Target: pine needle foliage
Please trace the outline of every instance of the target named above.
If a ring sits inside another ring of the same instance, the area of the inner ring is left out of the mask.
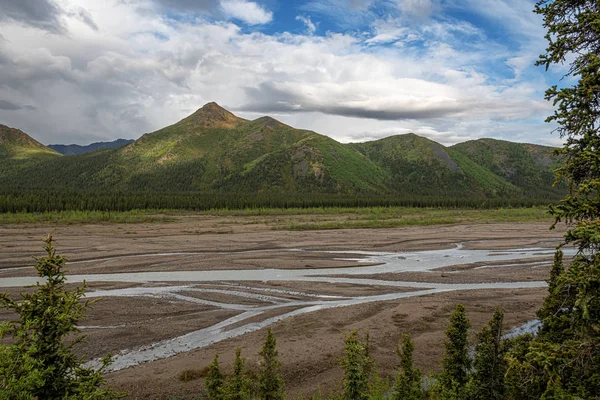
[[[435,391],[439,399],[448,400],[455,400],[466,399],[466,386],[469,379],[469,373],[471,369],[472,362],[468,346],[468,335],[471,325],[466,315],[466,310],[463,304],[459,304],[451,315],[449,325],[445,332],[447,339],[444,345],[446,350],[442,360],[442,371],[439,373],[437,386]]]
[[[278,352],[276,348],[276,339],[270,327],[267,332],[267,336],[260,354],[263,359],[261,363],[261,371],[259,377],[259,389],[258,391],[260,399],[269,400],[284,400],[284,381],[280,375],[281,363],[278,359]]]
[[[90,305],[90,301],[82,301],[86,288],[85,284],[74,290],[67,290],[65,286],[66,278],[64,270],[67,259],[57,254],[52,242],[53,238],[49,235],[44,241],[47,255],[36,260],[35,268],[43,283],[37,283],[32,293],[21,293],[22,301],[15,301],[6,294],[0,294],[0,307],[11,311],[18,316],[16,320],[2,322],[0,326],[0,339],[9,339],[9,344],[0,344],[0,399],[73,399],[99,400],[119,398],[123,396],[103,387],[104,382],[102,371],[110,362],[109,355],[102,360],[100,368],[86,367],[83,360],[74,353],[73,346],[85,339],[76,326]]]
[[[504,399],[505,388],[504,377],[506,370],[506,366],[505,355],[507,351],[507,342],[503,338],[503,332],[502,328],[504,317],[504,312],[498,307],[488,325],[483,327],[477,338],[478,342],[476,348],[474,359],[474,370],[467,388],[468,398],[474,400],[500,400]]]
[[[366,356],[366,351],[365,346],[361,343],[356,330],[354,330],[345,336],[345,353],[342,361],[342,365],[345,371],[343,381],[343,389],[342,400],[368,400],[369,396],[368,389],[371,366]]]
[[[556,343],[559,343],[572,337],[573,315],[573,310],[575,307],[575,287],[570,285],[563,285],[565,268],[563,261],[563,251],[557,250],[555,254],[554,261],[548,282],[548,293],[541,308],[537,311],[537,316],[543,324],[538,334],[540,340],[545,340]]]
[[[564,242],[578,247],[578,253],[567,267],[562,265],[562,255],[558,252],[550,281],[550,291],[539,314],[543,324],[541,334],[536,338],[524,337],[507,357],[509,365],[506,377],[510,396],[515,399],[537,399],[600,398],[600,252],[600,76],[600,2],[593,0],[539,0],[534,10],[543,17],[548,47],[537,63],[547,68],[567,63],[569,67],[564,86],[554,85],[546,91],[546,98],[554,103],[555,111],[547,120],[558,124],[557,131],[564,140],[564,145],[560,152],[563,162],[557,172],[559,180],[566,180],[570,193],[551,211],[557,222],[566,221],[568,228]]]
[[[392,398],[394,400],[419,400],[424,399],[424,395],[421,384],[422,384],[422,374],[420,369],[415,366],[413,359],[414,344],[409,334],[404,334],[396,351],[400,359],[400,367],[394,388],[395,392]]]
[[[250,383],[246,375],[245,359],[241,355],[241,349],[237,347],[233,368],[233,375],[228,379],[226,387],[224,399],[227,400],[247,400],[251,398],[251,392]]]
[[[221,372],[217,353],[214,358],[213,362],[209,364],[208,373],[205,381],[205,385],[207,389],[209,400],[224,400],[224,378]]]
[[[368,386],[369,400],[384,400],[388,398],[387,395],[390,387],[389,383],[389,379],[382,377],[372,356],[371,355],[371,337],[369,332],[367,332],[364,345],[365,349],[365,372],[368,382]]]

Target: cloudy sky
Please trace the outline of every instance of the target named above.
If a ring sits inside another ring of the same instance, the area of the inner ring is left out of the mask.
[[[545,47],[541,19],[532,12],[534,0],[47,0],[0,0],[0,123],[22,129],[44,143],[86,143],[119,138],[135,138],[175,122],[212,100],[239,115],[251,119],[267,114],[296,127],[310,129],[342,141],[364,141],[412,131],[446,144],[484,137],[557,145],[561,141],[543,121],[552,108],[543,98],[545,88],[558,81],[563,70],[548,71],[533,64]]]

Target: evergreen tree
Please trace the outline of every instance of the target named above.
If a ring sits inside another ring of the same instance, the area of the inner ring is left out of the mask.
[[[208,373],[205,381],[205,385],[207,389],[209,398],[211,400],[222,400],[224,396],[223,397],[224,386],[224,379],[220,369],[218,358],[218,353],[216,353],[213,362],[209,366]]]
[[[555,64],[569,63],[568,76],[574,78],[574,85],[554,86],[547,90],[546,98],[554,102],[556,110],[547,120],[558,123],[557,130],[566,143],[560,151],[563,162],[557,177],[568,181],[569,193],[559,205],[550,209],[557,222],[564,221],[569,224],[564,243],[578,246],[578,253],[566,268],[560,268],[557,261],[550,282],[551,290],[539,315],[544,323],[541,333],[537,338],[524,338],[507,357],[509,366],[506,377],[510,396],[515,399],[586,398],[600,398],[600,285],[600,156],[600,31],[600,2],[593,0],[542,0],[537,3],[535,11],[543,16],[547,34],[548,47],[537,63],[548,68]]]
[[[445,346],[446,351],[442,360],[442,370],[438,377],[436,392],[441,399],[465,399],[465,388],[469,379],[469,373],[472,363],[468,347],[468,332],[471,325],[466,315],[465,307],[459,303],[451,316],[449,325],[445,332],[447,339]]]
[[[368,331],[365,338],[364,350],[365,348],[365,373],[367,376],[367,380],[370,381],[373,375],[376,371],[376,366],[374,361],[371,356],[370,352],[371,348],[371,341],[370,334]]]
[[[0,326],[0,339],[10,338],[9,343],[0,345],[0,399],[114,399],[122,396],[106,388],[102,388],[104,381],[101,372],[111,362],[109,357],[104,358],[100,369],[83,366],[84,361],[73,353],[72,347],[83,340],[84,336],[80,334],[77,324],[90,304],[89,301],[81,302],[85,292],[85,285],[72,291],[65,289],[65,258],[57,254],[52,244],[53,239],[50,235],[44,239],[47,255],[38,259],[35,268],[43,283],[38,283],[32,293],[22,293],[22,301],[16,302],[6,294],[0,294],[0,306],[13,312],[18,316],[17,320],[3,322]]]
[[[544,300],[542,307],[538,310],[537,315],[542,324],[538,334],[541,340],[545,340],[556,343],[559,343],[572,337],[572,330],[573,322],[572,318],[575,305],[574,287],[570,286],[565,286],[563,282],[565,269],[563,262],[563,251],[557,250],[555,254],[554,261],[548,282],[548,294]]]
[[[386,399],[386,394],[389,389],[389,380],[382,378],[370,353],[371,345],[370,333],[367,332],[364,348],[365,348],[365,375],[367,376],[368,386],[369,400],[381,400]]]
[[[280,375],[281,362],[277,359],[278,353],[276,349],[276,340],[271,328],[269,328],[265,342],[260,354],[263,358],[262,365],[262,369],[259,378],[259,395],[261,399],[270,400],[284,400],[284,382]]]
[[[246,375],[245,360],[241,355],[241,349],[237,347],[233,368],[233,374],[229,379],[227,383],[224,398],[227,400],[246,400],[250,399],[250,383]]]
[[[395,393],[392,399],[395,400],[419,400],[424,398],[424,394],[421,386],[422,382],[422,374],[419,368],[414,365],[413,357],[414,345],[410,335],[405,334],[401,340],[400,345],[396,350],[397,353],[400,359],[400,369],[396,378]]]
[[[345,356],[342,361],[342,365],[345,371],[343,382],[343,391],[342,398],[345,400],[368,400],[369,367],[365,354],[365,347],[361,344],[356,329],[346,336],[345,341]]]
[[[504,399],[505,386],[504,381],[504,376],[506,372],[506,363],[505,359],[506,349],[506,342],[502,337],[502,327],[504,315],[503,311],[499,308],[497,308],[488,326],[484,326],[478,336],[478,342],[476,349],[474,360],[474,369],[467,390],[469,399],[478,400],[499,400]]]

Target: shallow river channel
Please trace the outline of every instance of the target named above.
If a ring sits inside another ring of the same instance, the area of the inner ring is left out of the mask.
[[[485,289],[511,289],[544,287],[546,283],[542,281],[478,283],[457,283],[413,282],[377,279],[373,279],[372,275],[388,273],[413,272],[428,273],[440,268],[461,265],[477,264],[477,268],[491,268],[517,266],[535,267],[549,265],[555,249],[541,248],[525,248],[505,250],[478,250],[466,249],[459,243],[455,248],[438,250],[405,252],[389,252],[341,251],[331,252],[337,259],[358,262],[357,266],[339,268],[223,270],[204,271],[166,271],[76,275],[68,275],[68,282],[125,282],[151,285],[131,288],[94,291],[87,293],[87,297],[122,297],[135,296],[158,297],[187,302],[199,303],[223,309],[239,311],[237,315],[209,327],[139,348],[126,350],[114,356],[110,369],[117,370],[182,353],[263,328],[281,320],[302,314],[325,309],[373,302],[393,300],[447,291]],[[342,296],[325,293],[319,294],[272,288],[254,287],[253,282],[269,282],[273,281],[293,281],[327,283],[334,285],[338,283],[385,287],[391,288],[390,293],[364,296]],[[233,299],[245,298],[261,301],[262,305],[212,301],[190,296],[193,292],[229,295]],[[13,277],[3,278],[0,270],[0,288],[20,287],[36,284],[37,277]],[[281,308],[281,314],[260,320],[259,316]],[[193,253],[165,253],[151,255],[157,257],[177,254],[188,255]],[[312,252],[308,250],[295,249],[290,251],[300,253]],[[78,263],[91,263],[98,260],[78,261]],[[566,255],[574,254],[573,250],[565,250]],[[289,297],[298,295],[301,300]],[[243,322],[250,319],[260,322]]]

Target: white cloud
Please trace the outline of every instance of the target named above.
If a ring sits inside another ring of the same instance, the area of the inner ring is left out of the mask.
[[[372,6],[372,4],[376,1],[374,0],[348,0],[349,5],[351,9],[356,10],[363,10],[367,9]]]
[[[317,24],[313,23],[310,16],[305,17],[305,16],[298,15],[297,17],[296,15],[296,20],[300,21],[305,25],[307,34],[310,35],[314,35],[317,29]]]
[[[373,32],[373,36],[366,40],[366,43],[371,44],[382,44],[395,42],[401,39],[406,43],[418,39],[418,36],[414,35],[409,28],[400,21],[396,19],[388,18],[389,19],[378,20],[374,21],[371,27]]]
[[[340,26],[346,29],[353,29],[363,25],[368,24],[378,16],[370,9],[380,0],[310,0],[300,8],[304,11],[315,14],[325,15]]]
[[[243,0],[221,0],[221,7],[226,15],[244,22],[250,25],[256,25],[265,24],[271,22],[273,17],[273,13],[254,2]]]
[[[152,11],[156,0],[141,0],[135,3],[112,0],[90,3],[85,0],[60,0],[59,6],[65,10],[85,10],[84,14],[67,13],[59,17],[69,35],[50,35],[39,29],[8,21],[0,29],[0,87],[4,108],[0,107],[0,122],[21,128],[45,143],[68,142],[84,143],[102,139],[133,138],[175,122],[212,100],[246,117],[270,114],[294,126],[311,129],[344,141],[364,140],[399,133],[416,132],[447,144],[468,139],[487,136],[533,142],[548,141],[550,128],[540,122],[550,113],[549,104],[542,100],[543,80],[527,82],[517,78],[509,80],[492,79],[485,63],[519,66],[518,55],[487,41],[475,27],[459,21],[434,21],[408,26],[399,18],[387,18],[374,23],[370,32],[329,33],[324,36],[284,33],[273,35],[245,31],[235,23],[202,19],[197,14],[175,23]],[[97,29],[81,21],[80,15],[85,15]],[[460,45],[465,35],[470,38],[469,48]],[[377,46],[394,41],[398,46]],[[410,46],[413,40],[420,40],[420,46]]]
[[[435,0],[400,0],[399,7],[401,11],[404,15],[412,18],[425,19],[429,18],[433,14],[434,10],[437,5]]]

